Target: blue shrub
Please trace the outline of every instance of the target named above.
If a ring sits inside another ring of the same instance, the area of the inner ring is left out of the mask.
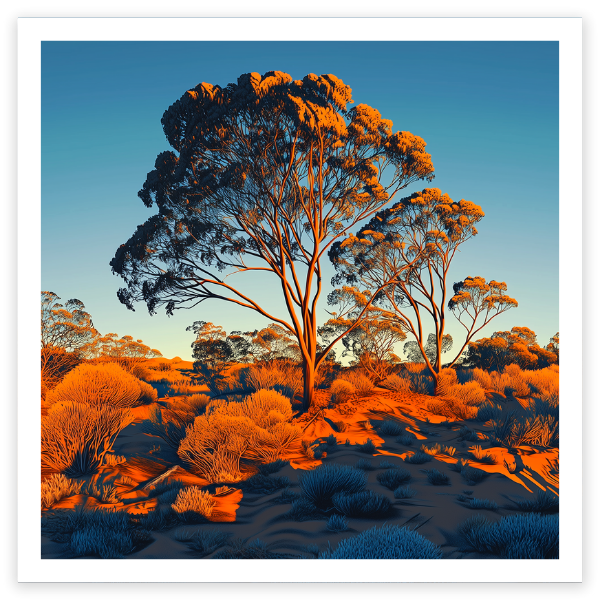
[[[481,422],[485,422],[491,420],[498,420],[502,414],[502,410],[496,405],[486,401],[478,407],[477,416],[476,414],[475,420]]]
[[[364,471],[370,471],[375,470],[375,467],[373,466],[371,461],[367,459],[359,459],[354,466],[354,468]]]
[[[417,491],[411,488],[408,485],[404,487],[399,487],[394,490],[394,498],[399,499],[410,499],[417,495]]]
[[[248,479],[239,483],[241,489],[248,493],[261,494],[267,495],[290,486],[291,482],[287,476],[279,477],[272,477],[266,476],[261,473],[257,473]]]
[[[260,473],[266,476],[273,474],[279,471],[286,466],[290,464],[287,460],[278,459],[270,463],[259,465],[259,473]]]
[[[99,556],[105,559],[112,559],[121,558],[125,555],[131,553],[134,549],[134,545],[131,531],[111,530],[93,526],[74,532],[71,537],[69,549],[74,556]]]
[[[497,503],[493,501],[485,499],[469,498],[464,498],[468,503],[468,507],[472,509],[482,509],[494,511],[498,511],[499,507]]]
[[[457,532],[464,546],[462,550],[472,550],[486,554],[490,554],[509,559],[558,559],[559,537],[559,523],[557,515],[544,516],[538,513],[531,513],[506,517],[493,524],[481,516],[471,518],[459,525]]]
[[[381,485],[393,491],[401,485],[409,481],[411,478],[410,472],[404,469],[396,468],[391,468],[377,475],[377,479]]]
[[[326,507],[330,506],[332,497],[337,493],[341,492],[350,493],[361,491],[365,488],[367,481],[367,476],[363,471],[344,465],[340,465],[334,463],[320,466],[313,470],[300,474],[298,481],[300,487],[305,497],[318,507]]]
[[[412,464],[423,464],[431,460],[431,456],[421,451],[416,451],[412,456],[408,456],[403,460],[407,463]]]
[[[376,451],[376,447],[370,438],[368,438],[366,442],[363,444],[358,444],[355,448],[361,452],[368,454],[372,454]]]
[[[398,468],[398,465],[394,463],[390,462],[386,460],[384,460],[379,463],[378,468],[383,469]]]
[[[429,483],[433,485],[450,485],[450,478],[445,474],[436,469],[432,469],[428,470],[425,469],[421,471],[426,474]]]
[[[460,431],[459,429],[458,436],[461,441],[471,441],[475,442],[480,440],[476,432],[472,430],[466,426],[461,426]]]
[[[518,508],[521,511],[526,512],[549,513],[556,513],[559,509],[559,499],[556,495],[549,491],[545,491],[539,490],[535,500],[514,500],[510,499]]]
[[[396,443],[407,446],[412,446],[416,440],[416,437],[408,433],[406,433],[396,438]]]
[[[180,523],[177,515],[170,505],[166,505],[144,514],[136,515],[136,521],[139,526],[150,531],[162,531],[167,530]]]
[[[487,477],[487,473],[485,471],[465,465],[461,468],[461,474],[465,480],[469,485],[474,485],[481,482]]]
[[[405,429],[398,422],[392,421],[387,420],[382,422],[378,430],[379,435],[392,436],[399,436],[405,433]]]
[[[386,515],[390,509],[391,501],[385,496],[377,494],[370,490],[350,494],[340,493],[333,496],[333,502],[334,508],[343,514],[348,517],[361,518],[374,518]]]
[[[330,434],[325,440],[327,446],[333,447],[337,446],[337,439],[334,434]]]
[[[341,540],[336,550],[329,550],[320,554],[319,559],[442,559],[442,552],[440,548],[415,531],[395,525],[385,525],[381,527],[374,527],[354,537]]]
[[[318,520],[323,518],[323,514],[316,508],[312,502],[304,498],[300,498],[293,501],[290,510],[279,517],[283,520],[289,520],[298,522],[302,522],[312,520]]]
[[[328,520],[326,526],[327,530],[333,532],[340,532],[348,530],[348,520],[344,516],[337,514],[333,514]]]

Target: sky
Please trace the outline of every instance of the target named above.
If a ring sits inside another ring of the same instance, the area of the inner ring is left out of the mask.
[[[369,104],[393,122],[393,131],[408,131],[425,139],[437,174],[432,183],[418,182],[401,191],[401,198],[426,187],[437,187],[457,201],[463,198],[481,205],[486,216],[478,225],[479,235],[463,245],[450,270],[449,283],[474,275],[507,282],[507,293],[518,300],[519,306],[494,319],[477,338],[522,325],[534,329],[542,346],[558,331],[558,281],[559,205],[558,182],[558,42],[42,42],[42,290],[54,292],[65,301],[73,297],[83,301],[99,332],[130,335],[161,351],[165,357],[191,358],[193,334],[185,329],[196,320],[212,321],[228,331],[261,328],[269,322],[252,311],[214,300],[167,317],[163,310],[151,317],[144,304],[138,304],[134,313],[118,302],[116,291],[125,284],[108,266],[116,251],[157,208],[146,208],[137,196],[158,154],[170,149],[160,123],[163,112],[185,92],[203,81],[224,86],[246,73],[280,70],[299,80],[309,73],[336,75],[352,88],[353,102]],[[270,283],[257,279],[246,289],[273,310],[281,310]],[[463,329],[451,316],[447,330],[459,344]],[[324,300],[319,311],[323,323],[328,317]],[[328,265],[326,280],[334,273]]]

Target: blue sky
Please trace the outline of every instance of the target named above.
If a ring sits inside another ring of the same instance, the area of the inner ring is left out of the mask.
[[[265,326],[268,322],[252,312],[214,301],[169,318],[163,312],[151,317],[142,303],[132,313],[117,301],[116,292],[124,283],[111,273],[109,263],[115,251],[157,209],[146,209],[136,195],[159,153],[169,148],[159,123],[165,109],[189,89],[203,81],[224,86],[246,72],[286,71],[298,80],[308,73],[334,73],[352,88],[354,102],[370,104],[394,123],[394,130],[407,130],[425,139],[437,174],[432,184],[414,184],[402,192],[402,197],[427,186],[438,187],[456,200],[464,198],[481,205],[486,215],[479,225],[479,235],[464,245],[450,272],[450,282],[477,275],[508,282],[508,293],[519,301],[519,307],[495,319],[481,335],[518,325],[533,328],[544,345],[558,329],[558,42],[42,42],[42,289],[55,292],[63,299],[82,299],[100,332],[138,337],[167,356],[190,357],[193,335],[184,329],[196,319],[221,324],[227,331]],[[253,294],[275,303],[266,285],[256,280]],[[448,329],[458,343],[462,328],[450,319]]]
[[[248,72],[285,71],[297,80],[309,73],[336,75],[352,88],[353,102],[369,104],[393,121],[393,130],[408,131],[425,139],[437,174],[432,183],[412,184],[400,197],[429,186],[481,205],[486,215],[477,228],[480,235],[464,244],[450,271],[449,282],[477,275],[506,282],[520,306],[493,320],[478,337],[523,325],[536,331],[541,346],[561,330],[561,386],[570,375],[576,393],[570,402],[579,403],[581,340],[581,46],[578,19],[352,19],[298,19],[168,20],[20,19],[19,63],[19,327],[20,357],[35,356],[39,331],[39,291],[52,290],[65,301],[73,297],[82,300],[100,332],[138,337],[168,357],[190,358],[193,335],[184,329],[196,320],[211,321],[228,331],[266,326],[268,321],[249,311],[207,301],[192,311],[178,311],[169,319],[163,312],[151,317],[142,303],[132,313],[119,303],[115,294],[124,281],[111,273],[109,263],[116,250],[156,209],[146,209],[137,195],[158,153],[170,149],[160,125],[161,114],[187,90],[203,81],[224,86]],[[277,305],[268,285],[258,281],[251,291]],[[459,341],[463,329],[450,317],[447,330]],[[30,383],[19,379],[21,398]]]

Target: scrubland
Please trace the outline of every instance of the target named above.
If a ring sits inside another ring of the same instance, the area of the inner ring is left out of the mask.
[[[288,361],[241,364],[199,373],[188,360],[158,358],[142,361],[81,361],[60,378],[42,384],[42,430],[41,517],[43,558],[279,558],[283,559],[408,558],[447,559],[470,558],[558,558],[559,428],[559,367],[527,371],[510,364],[498,373],[472,369],[443,369],[437,387],[423,364],[401,363],[382,381],[375,382],[361,369],[332,367],[318,373],[316,399],[308,413],[299,412],[302,381],[300,366]]]

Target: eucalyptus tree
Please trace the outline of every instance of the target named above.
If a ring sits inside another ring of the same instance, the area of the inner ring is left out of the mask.
[[[337,271],[332,283],[361,290],[374,290],[374,302],[396,318],[406,332],[413,337],[423,359],[436,381],[442,368],[441,356],[448,344],[445,330],[447,322],[446,303],[466,330],[466,338],[455,358],[447,366],[454,365],[473,336],[498,315],[517,305],[517,301],[505,294],[507,284],[494,281],[486,282],[482,277],[469,277],[453,286],[454,295],[450,298],[448,275],[451,264],[463,244],[478,233],[475,225],[485,216],[481,207],[464,199],[456,202],[436,188],[428,188],[400,200],[392,206],[379,211],[356,235],[352,234],[332,245],[329,255]],[[435,333],[427,335],[427,327],[432,327]]]
[[[424,140],[408,132],[392,132],[392,123],[366,104],[352,105],[351,88],[333,75],[307,75],[300,81],[283,72],[246,73],[224,88],[203,82],[185,93],[163,114],[162,125],[172,150],[160,153],[139,194],[146,206],[156,205],[159,212],[151,217],[117,250],[110,266],[128,285],[117,293],[121,302],[132,309],[135,301],[144,301],[152,315],[160,305],[171,315],[174,309],[189,308],[213,299],[247,308],[287,330],[297,339],[303,363],[305,411],[311,406],[316,371],[337,339],[320,352],[317,342],[317,308],[323,285],[322,259],[336,240],[391,201],[397,192],[415,181],[433,179],[433,167]],[[258,274],[269,273],[286,309],[273,315],[248,284]]]

